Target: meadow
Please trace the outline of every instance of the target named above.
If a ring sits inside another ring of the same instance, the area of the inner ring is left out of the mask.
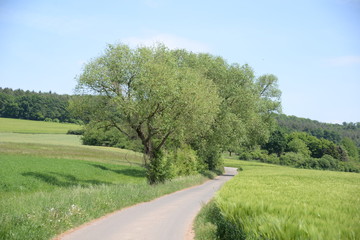
[[[0,118],[0,133],[10,132],[11,133],[39,133],[62,134],[66,134],[68,130],[76,130],[82,128],[78,125],[69,123],[61,123],[49,122],[37,121],[18,119],[4,118]]]
[[[220,190],[212,203],[205,207],[197,218],[196,225],[197,239],[325,239],[360,239],[360,174],[356,173],[333,172],[327,171],[298,169],[261,163],[227,159],[224,163],[228,166],[237,167],[243,170]]]
[[[55,123],[0,118],[0,239],[50,239],[67,230],[102,216],[106,214],[137,203],[151,200],[158,197],[184,188],[204,182],[207,178],[201,175],[177,178],[169,182],[155,186],[149,186],[146,181],[145,170],[142,166],[143,160],[142,154],[122,149],[105,147],[85,146],[81,145],[79,137],[65,134],[69,129],[79,129],[79,125]]]

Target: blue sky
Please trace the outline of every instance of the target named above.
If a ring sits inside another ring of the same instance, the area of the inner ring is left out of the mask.
[[[324,122],[360,122],[360,0],[262,0],[236,1],[224,0],[220,1],[184,0],[180,1],[160,0],[103,0],[99,1],[71,0],[36,1],[0,0],[0,87],[8,88],[72,94],[76,85],[75,77],[80,74],[84,64],[91,59],[100,55],[108,43],[125,43],[135,47],[140,44],[151,45],[155,42],[162,42],[171,48],[184,48],[196,52],[205,52],[221,56],[231,63],[248,64],[254,69],[257,76],[269,73],[275,74],[279,80],[279,85],[282,92],[282,106],[285,114],[308,118]]]

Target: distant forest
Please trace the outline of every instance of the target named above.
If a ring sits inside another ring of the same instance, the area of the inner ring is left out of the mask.
[[[42,92],[26,91],[18,89],[17,90],[13,90],[9,88],[0,88],[0,117],[8,118],[12,118],[44,121],[65,122],[76,123],[77,121],[76,119],[72,118],[70,113],[68,110],[69,101],[71,97],[70,95],[60,95],[55,93],[49,92]]]
[[[300,132],[305,132],[310,134],[318,138],[322,138],[326,139],[335,143],[340,143],[342,139],[346,137],[352,139],[356,143],[357,147],[360,147],[360,122],[355,123],[351,122],[350,123],[344,122],[341,124],[336,124],[324,123],[304,118],[300,118],[295,116],[288,116],[283,114],[276,117],[276,118],[280,127],[286,132],[290,133],[295,131]]]

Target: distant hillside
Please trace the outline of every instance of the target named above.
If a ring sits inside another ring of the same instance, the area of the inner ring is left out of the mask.
[[[324,123],[314,120],[304,118],[300,118],[295,116],[288,116],[283,114],[276,116],[279,126],[283,129],[288,132],[298,131],[302,132],[306,132],[310,134],[319,138],[324,138],[333,142],[338,143],[345,137],[352,139],[359,148],[360,146],[360,122],[355,123],[349,122],[351,123],[336,124]]]

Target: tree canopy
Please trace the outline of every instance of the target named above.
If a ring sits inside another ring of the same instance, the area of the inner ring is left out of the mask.
[[[16,90],[8,88],[0,88],[0,117],[11,118],[16,118],[32,120],[39,120],[67,122],[77,122],[77,120],[73,118],[68,110],[68,103],[71,96],[67,95],[60,95],[55,93],[47,92],[49,93],[43,92],[25,91],[20,89]]]
[[[171,50],[161,44],[151,47],[139,47],[134,49],[122,44],[109,45],[102,55],[90,61],[85,67],[78,79],[77,92],[82,95],[71,104],[73,110],[87,122],[95,122],[116,129],[127,137],[139,139],[144,147],[144,152],[147,157],[145,162],[149,170],[161,158],[162,149],[168,144],[178,147],[185,143],[191,145],[198,155],[207,165],[209,169],[214,169],[220,165],[219,158],[221,151],[240,147],[245,145],[250,146],[267,140],[273,123],[272,114],[280,111],[280,92],[277,87],[277,78],[273,75],[266,75],[256,78],[252,69],[248,65],[228,64],[223,58],[201,53],[197,54],[183,50]],[[149,178],[150,183],[158,180]]]

